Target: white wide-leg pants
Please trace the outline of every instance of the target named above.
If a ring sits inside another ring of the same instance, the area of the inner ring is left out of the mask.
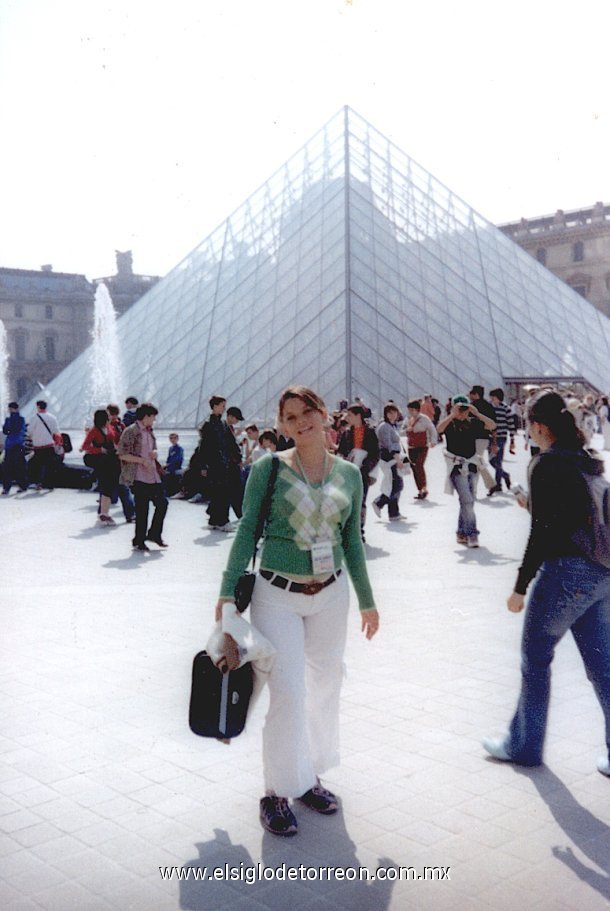
[[[315,785],[317,776],[339,763],[339,699],[344,670],[343,659],[346,637],[349,600],[348,583],[345,570],[334,583],[312,596],[286,592],[258,575],[251,604],[252,624],[275,646],[277,653],[273,667],[268,679],[270,702],[263,731],[264,790],[286,798],[299,797]]]

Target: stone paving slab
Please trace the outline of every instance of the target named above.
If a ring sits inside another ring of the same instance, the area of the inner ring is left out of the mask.
[[[302,808],[298,837],[284,841],[262,832],[257,816],[261,784],[261,726],[266,698],[257,705],[247,733],[228,746],[193,737],[186,725],[191,658],[206,640],[230,538],[206,531],[205,507],[172,500],[164,533],[171,548],[148,556],[131,553],[132,526],[97,529],[95,495],[67,490],[2,498],[3,632],[0,654],[0,906],[8,911],[105,911],[118,908],[146,911],[274,910],[423,911],[606,908],[610,897],[610,810],[607,781],[594,770],[603,746],[603,719],[571,639],[557,648],[546,767],[521,770],[485,759],[479,737],[502,731],[514,707],[519,679],[519,640],[522,620],[504,609],[527,536],[528,518],[509,493],[477,502],[482,548],[469,551],[455,544],[457,500],[442,493],[444,464],[439,446],[429,455],[430,500],[413,503],[413,478],[408,478],[402,502],[407,521],[389,524],[369,513],[366,536],[370,570],[382,617],[381,633],[370,644],[362,639],[355,607],[349,633],[342,707],[342,763],[325,781],[342,796],[342,811],[324,819]],[[414,867],[449,867],[451,878],[440,881],[242,881],[260,863],[266,867]],[[159,867],[226,867],[242,880],[163,881]],[[525,483],[526,458],[520,436],[518,453],[507,464],[516,482]]]

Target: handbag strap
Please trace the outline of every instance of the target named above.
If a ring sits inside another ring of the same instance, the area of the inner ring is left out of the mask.
[[[37,417],[41,420],[47,431],[53,439],[53,435],[47,424],[39,413],[37,413]]]
[[[272,464],[267,485],[265,496],[262,502],[254,535],[254,547],[252,559],[252,567],[254,571],[258,547],[258,542],[262,536],[267,519],[270,511],[274,488],[279,466],[279,459],[274,453],[272,456]]]

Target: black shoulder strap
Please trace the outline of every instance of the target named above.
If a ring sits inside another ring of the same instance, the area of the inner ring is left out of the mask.
[[[53,435],[48,426],[42,417],[40,413],[37,412],[37,417],[41,420],[51,437],[53,438]]]
[[[275,483],[279,467],[279,459],[275,453],[272,457],[272,462],[265,496],[262,502],[254,535],[254,548],[252,560],[253,569],[255,564],[258,547],[258,542],[262,536],[267,519],[270,511]]]

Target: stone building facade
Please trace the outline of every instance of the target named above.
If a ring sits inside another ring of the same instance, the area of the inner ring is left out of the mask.
[[[83,275],[53,272],[51,266],[43,266],[40,271],[0,268],[0,317],[6,329],[8,346],[9,396],[22,402],[35,391],[36,383],[46,385],[88,345],[93,311],[94,287]]]
[[[593,207],[568,211],[558,210],[555,215],[530,218],[498,226],[502,231],[556,275],[568,284],[606,315],[610,317],[610,206],[598,201]]]
[[[117,253],[117,275],[91,282],[82,274],[54,272],[51,265],[42,266],[40,270],[26,270],[0,267],[0,317],[7,332],[9,396],[23,402],[37,391],[38,384],[45,386],[90,344],[96,286],[102,281],[107,285],[118,315],[122,314],[157,281],[158,277],[133,275],[131,253]]]

